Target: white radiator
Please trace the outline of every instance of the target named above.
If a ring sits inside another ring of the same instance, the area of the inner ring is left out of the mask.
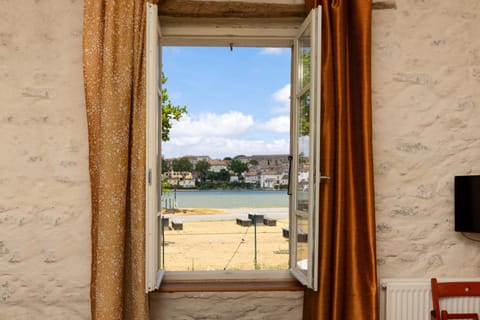
[[[381,287],[380,298],[380,320],[430,320],[430,312],[432,308],[430,279],[382,279],[380,282]],[[480,314],[480,297],[461,297],[459,298],[444,298],[440,299],[440,308],[448,310],[450,312],[476,312]],[[480,281],[480,278],[438,278],[438,282],[467,281]]]

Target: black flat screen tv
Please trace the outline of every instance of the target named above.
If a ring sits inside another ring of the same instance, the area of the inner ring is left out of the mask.
[[[455,231],[462,232],[469,232],[480,233],[480,175],[472,175],[470,176],[455,176]]]

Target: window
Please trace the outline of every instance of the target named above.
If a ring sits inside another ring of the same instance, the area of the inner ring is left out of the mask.
[[[289,221],[290,271],[301,283],[316,290],[317,286],[317,278],[316,274],[318,250],[317,245],[318,204],[320,180],[319,165],[318,161],[320,149],[319,143],[320,53],[319,47],[320,9],[313,10],[304,22],[285,22],[279,27],[278,23],[259,25],[257,20],[253,25],[233,26],[227,22],[198,26],[193,19],[172,23],[158,24],[157,5],[147,4],[147,106],[146,141],[147,145],[146,184],[146,293],[159,287],[164,273],[161,269],[162,263],[162,255],[160,251],[161,227],[160,201],[161,197],[158,175],[161,171],[161,89],[160,85],[161,45],[185,45],[248,46],[293,47],[291,98],[291,121],[290,152],[293,158],[290,179],[290,216]]]

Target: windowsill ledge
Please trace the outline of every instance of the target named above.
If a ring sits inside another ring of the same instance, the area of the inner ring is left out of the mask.
[[[255,291],[303,291],[304,287],[286,271],[250,271],[224,272],[220,271],[218,272],[166,272],[160,287],[156,292],[162,293],[167,292],[232,292]]]

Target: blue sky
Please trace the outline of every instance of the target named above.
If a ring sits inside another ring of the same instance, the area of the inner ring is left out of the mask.
[[[173,124],[170,141],[163,144],[163,153],[166,158],[188,155],[208,155],[214,158],[240,155],[289,153],[289,120],[290,64],[291,54],[290,49],[258,48],[240,48],[212,47],[163,47],[163,70],[168,79],[166,86],[171,100],[175,105],[187,105],[188,114]]]

